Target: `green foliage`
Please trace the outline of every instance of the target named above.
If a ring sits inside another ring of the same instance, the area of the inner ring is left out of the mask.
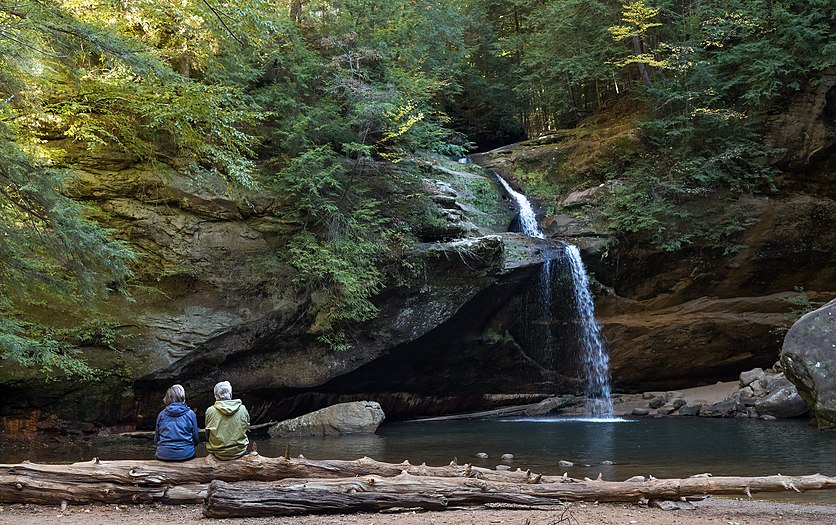
[[[0,249],[0,265],[9,280],[20,277],[32,285],[25,290],[0,289],[7,332],[43,344],[53,356],[66,355],[36,323],[24,319],[35,305],[102,299],[130,278],[131,250],[87,218],[84,207],[65,197],[61,181],[86,155],[120,149],[138,162],[165,163],[201,182],[221,177],[231,185],[262,189],[286,200],[278,214],[298,220],[299,228],[276,263],[296,269],[298,284],[318,299],[314,331],[338,346],[345,345],[343,327],[372,318],[377,313],[372,301],[395,257],[411,242],[406,222],[385,213],[376,197],[387,192],[374,173],[381,161],[400,161],[422,151],[463,155],[468,141],[446,129],[447,120],[438,101],[457,90],[464,49],[456,19],[456,2],[302,2],[291,20],[288,11],[266,0],[195,2],[136,0],[93,4],[80,0],[25,0],[0,8],[0,96],[0,117],[8,129],[6,144],[20,161],[3,167],[38,174],[26,184],[17,173],[4,187],[9,193],[0,225],[19,240]],[[9,356],[28,364],[35,351],[17,344]],[[404,184],[416,186],[418,177]]]
[[[522,78],[523,84],[517,89],[517,93],[525,93],[529,108],[531,125],[544,131],[577,123],[582,116],[603,103],[603,96],[616,70],[609,60],[618,50],[602,21],[613,19],[615,15],[613,6],[606,1],[560,0],[533,6],[529,21],[532,30],[528,36],[529,44],[521,60]],[[575,46],[574,42],[583,42]]]
[[[791,324],[798,320],[804,315],[818,309],[826,303],[825,301],[816,301],[811,299],[806,292],[804,286],[794,286],[795,294],[784,299],[792,308],[790,312],[784,314],[784,320]]]
[[[2,348],[2,359],[20,365],[39,369],[46,375],[57,369],[68,375],[80,378],[90,379],[97,377],[97,372],[88,366],[80,357],[79,352],[75,346],[31,330],[33,324],[17,322],[6,317],[0,317],[0,348]]]
[[[86,218],[84,206],[62,194],[65,172],[38,163],[18,147],[8,129],[0,128],[0,157],[4,158],[0,165],[0,235],[4,241],[0,246],[0,358],[29,366],[36,365],[48,370],[56,368],[71,374],[91,375],[92,370],[76,358],[72,342],[63,340],[44,325],[22,319],[22,312],[34,308],[95,310],[87,305],[115,290],[123,290],[131,273],[129,263],[135,256],[127,244],[112,239],[110,233]]]
[[[826,0],[734,1],[679,2],[671,0],[627,2],[557,0],[498,2],[486,0],[467,4],[476,35],[468,35],[473,73],[478,75],[478,82],[466,83],[463,96],[477,101],[485,96],[502,101],[491,108],[514,113],[530,134],[544,133],[556,127],[572,126],[596,109],[618,107],[626,96],[642,101],[644,114],[638,151],[629,151],[606,166],[566,165],[562,168],[586,170],[575,176],[588,182],[618,179],[624,182],[607,207],[610,223],[616,231],[644,231],[666,248],[684,247],[699,238],[714,242],[718,232],[698,232],[681,209],[689,200],[722,192],[774,192],[775,169],[768,162],[780,151],[763,145],[765,119],[820,71],[835,64],[834,18]],[[495,113],[478,106],[479,116],[466,116],[465,129],[473,123],[499,130],[509,127]],[[520,180],[534,179],[528,173],[544,169],[528,165],[518,172]],[[537,188],[537,181],[527,180],[531,190],[547,193],[556,188]],[[733,234],[726,233],[723,243],[734,250]],[[730,220],[728,231],[736,229]]]
[[[313,297],[312,308],[315,318],[311,331],[323,342],[341,350],[351,346],[350,327],[378,315],[373,300],[387,279],[396,279],[402,265],[397,262],[412,241],[409,218],[395,215],[399,188],[418,188],[419,175],[408,170],[395,171],[387,162],[397,163],[419,153],[464,154],[466,142],[445,128],[448,120],[437,104],[442,93],[456,89],[454,77],[460,65],[460,32],[450,14],[451,5],[430,2],[361,2],[345,0],[338,2],[306,4],[299,15],[299,27],[289,32],[283,47],[269,50],[264,77],[271,80],[251,92],[269,113],[269,143],[278,146],[260,180],[263,187],[283,197],[282,216],[295,218],[302,228],[294,235],[282,260],[296,270],[296,284]],[[385,208],[379,198],[388,198]]]
[[[674,183],[656,178],[638,183],[632,182],[623,183],[614,187],[612,197],[608,199],[606,213],[611,229],[618,232],[648,232],[656,245],[666,250],[676,250],[691,241],[691,234],[682,234],[675,230],[675,226],[688,215],[676,203],[684,194],[683,188]]]
[[[14,123],[20,133],[40,138],[64,136],[91,149],[104,146],[117,146],[141,160],[167,160],[174,156],[205,172],[223,176],[235,184],[251,184],[253,165],[247,158],[252,156],[255,138],[241,130],[241,124],[253,124],[261,117],[259,113],[246,108],[239,89],[231,85],[210,85],[197,82],[172,70],[161,50],[145,46],[122,24],[129,19],[140,25],[148,20],[134,18],[141,3],[128,5],[106,4],[92,10],[71,2],[44,3],[31,1],[0,10],[14,46],[5,51],[14,60],[1,74],[12,81],[0,90],[11,101],[5,108],[10,123]],[[173,142],[176,149],[165,147],[161,139]],[[60,151],[50,151],[52,157],[60,157]]]
[[[304,226],[301,232],[293,237],[287,247],[288,262],[296,271],[295,283],[306,289],[315,298],[312,311],[317,316],[310,332],[317,334],[320,340],[336,349],[346,349],[351,347],[346,330],[349,325],[373,319],[379,311],[371,300],[383,287],[383,265],[387,252],[394,248],[390,243],[398,243],[396,231],[380,211],[380,203],[367,195],[367,189],[357,183],[357,172],[352,173],[340,164],[338,156],[329,148],[323,146],[306,151],[291,161],[288,166],[280,171],[274,184],[288,193],[294,204],[292,210]]]

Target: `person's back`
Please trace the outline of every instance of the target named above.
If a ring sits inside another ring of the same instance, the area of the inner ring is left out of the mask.
[[[155,434],[156,458],[165,461],[180,461],[195,458],[195,447],[198,442],[198,428],[195,413],[185,404],[185,391],[181,385],[173,385],[167,392],[164,398],[165,407],[157,417]]]
[[[227,382],[221,382],[216,385],[214,390],[216,401],[214,405],[208,408],[205,415],[207,447],[207,452],[222,460],[228,460],[238,458],[245,454],[249,441],[246,435],[249,425],[250,419],[248,411],[239,399],[231,399],[231,385]]]

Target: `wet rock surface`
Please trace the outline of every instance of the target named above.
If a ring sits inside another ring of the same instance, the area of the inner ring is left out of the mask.
[[[819,428],[836,428],[836,301],[832,301],[822,307],[801,317],[792,327],[785,337],[780,359],[787,375],[797,388],[800,395],[813,409]]]

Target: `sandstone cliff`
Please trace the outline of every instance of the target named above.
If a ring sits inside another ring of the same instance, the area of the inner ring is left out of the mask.
[[[110,348],[85,348],[89,360],[107,372],[102,382],[46,381],[32,371],[6,366],[0,370],[0,383],[8,396],[0,417],[6,435],[36,430],[87,431],[151,426],[165,388],[175,381],[185,385],[192,407],[208,406],[215,381],[230,380],[257,420],[295,415],[339,401],[370,399],[379,400],[388,417],[440,414],[526,400],[577,389],[577,363],[570,343],[559,341],[548,366],[525,345],[531,322],[521,315],[532,300],[525,290],[542,263],[546,244],[506,232],[514,211],[487,175],[437,165],[428,172],[426,186],[443,220],[423,228],[423,243],[407,256],[418,270],[407,280],[391,284],[375,300],[381,316],[352,330],[352,350],[338,353],[318,342],[312,329],[318,298],[292,287],[292,268],[268,263],[298,225],[281,217],[281,202],[182,177],[175,172],[103,155],[77,158],[81,168],[73,190],[78,198],[95,203],[103,223],[121,233],[141,254],[133,302],[119,299],[108,305],[120,336]],[[697,244],[676,252],[660,251],[638,235],[613,236],[596,218],[596,195],[608,189],[604,186],[574,188],[558,198],[563,210],[542,221],[550,237],[579,244],[595,282],[597,313],[609,346],[614,387],[627,390],[677,388],[733,378],[742,370],[772,365],[798,305],[836,297],[836,211],[834,177],[833,72],[822,83],[811,87],[774,121],[770,140],[787,151],[774,161],[783,171],[777,195],[725,196],[722,201],[695,200],[687,204],[701,221],[710,222],[731,215],[741,227],[732,251]],[[520,162],[547,166],[558,156],[570,155],[591,145],[559,135],[482,155],[479,163],[512,176]],[[595,143],[609,151],[633,139],[630,125],[605,128]],[[594,146],[576,167],[596,160]],[[558,317],[549,323],[571,323],[571,319]]]

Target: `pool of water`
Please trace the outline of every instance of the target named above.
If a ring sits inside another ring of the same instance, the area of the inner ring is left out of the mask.
[[[293,457],[302,454],[309,459],[352,459],[368,456],[380,461],[397,463],[406,460],[414,464],[443,465],[455,459],[460,464],[468,463],[489,468],[503,464],[549,475],[567,474],[577,478],[602,476],[606,480],[622,480],[632,476],[681,477],[708,472],[716,476],[798,475],[819,473],[836,477],[836,432],[820,431],[799,420],[765,421],[741,419],[673,418],[610,421],[529,419],[397,423],[380,426],[377,434],[318,438],[256,438],[258,452],[266,456],[282,456],[288,446]],[[0,462],[11,463],[27,460],[38,462],[73,462],[93,459],[153,459],[153,442],[143,439],[101,438],[83,443],[56,442],[35,444],[0,442]],[[809,493],[804,500],[836,504],[836,490]],[[764,494],[769,499],[787,499],[786,495]],[[502,454],[513,454],[513,460],[501,461]],[[559,466],[561,460],[574,463],[569,467]],[[488,459],[477,458],[476,453],[487,453]],[[198,455],[206,455],[201,444]]]

